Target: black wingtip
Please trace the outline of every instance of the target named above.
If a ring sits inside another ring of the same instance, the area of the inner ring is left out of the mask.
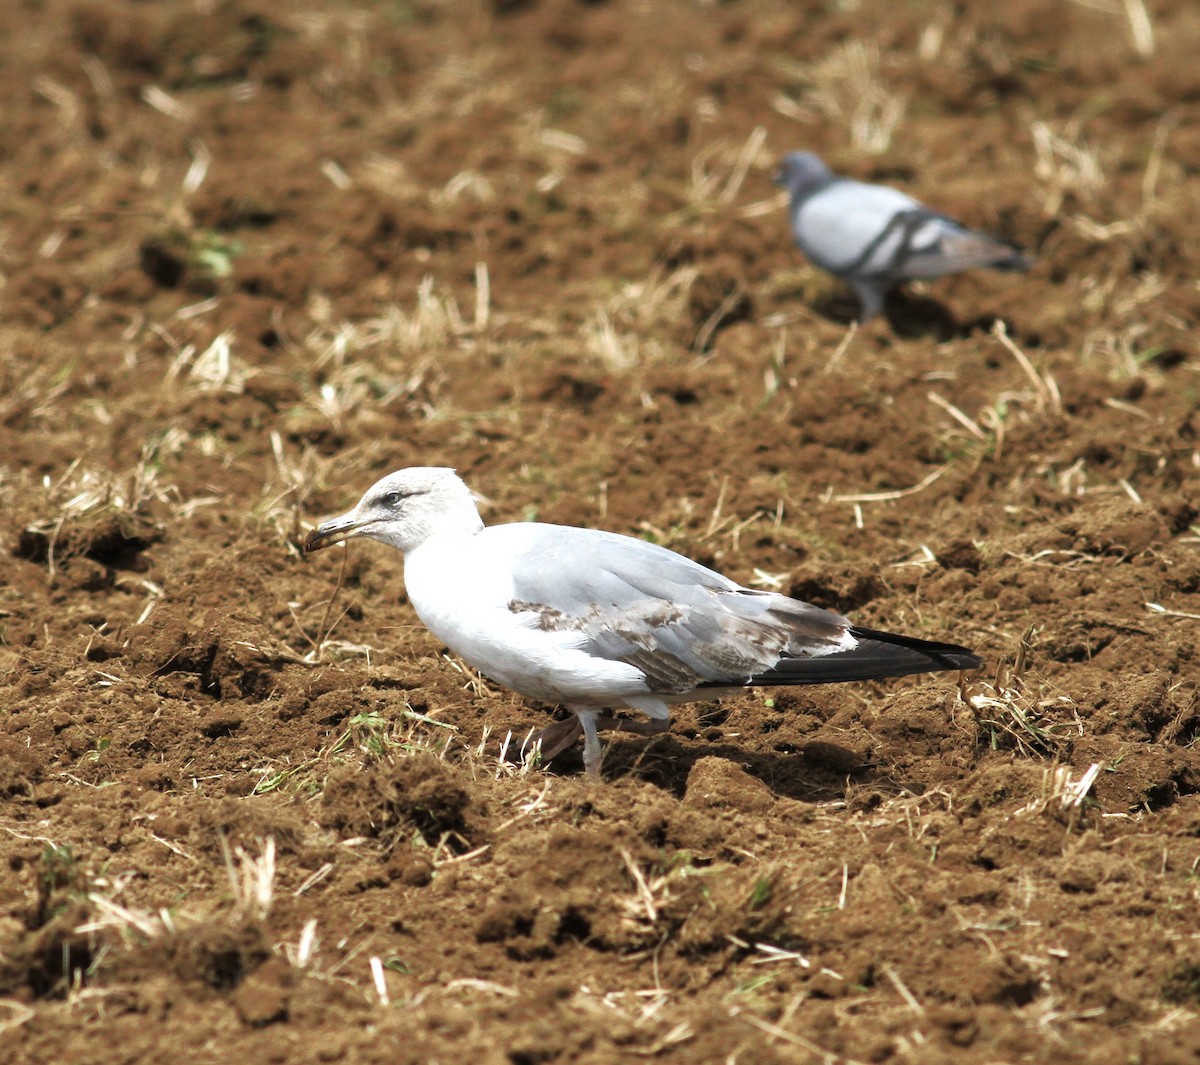
[[[854,626],[850,630],[850,634],[860,641],[867,641],[915,652],[926,657],[930,662],[928,671],[947,670],[975,670],[983,667],[983,660],[969,649],[959,645],[928,640]]]
[[[974,670],[982,667],[983,662],[976,654],[962,646],[851,626],[849,633],[858,641],[852,649],[831,653],[782,659],[771,669],[748,679],[742,683],[749,686],[788,686],[885,679],[934,672]]]

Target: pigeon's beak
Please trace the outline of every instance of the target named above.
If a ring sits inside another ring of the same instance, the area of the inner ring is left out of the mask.
[[[304,549],[308,552],[316,551],[360,535],[363,528],[374,523],[374,519],[360,518],[356,510],[322,523],[310,531],[304,542]]]
[[[780,186],[786,186],[787,182],[787,176],[783,168],[778,168],[772,175],[771,179],[773,184]]]

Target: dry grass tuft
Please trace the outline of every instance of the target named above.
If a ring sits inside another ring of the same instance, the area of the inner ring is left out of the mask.
[[[465,317],[454,296],[439,291],[431,275],[419,282],[412,308],[388,305],[378,315],[361,322],[335,321],[329,302],[317,297],[310,303],[309,313],[315,325],[301,345],[310,355],[311,380],[304,390],[310,410],[336,431],[342,432],[349,421],[371,410],[393,410],[399,406],[428,417],[439,408],[448,352],[474,346],[487,332],[493,321],[490,272],[482,261],[475,268],[475,289],[471,318]]]
[[[1062,399],[1056,381],[1047,370],[1038,371],[1026,355],[1012,340],[1003,321],[997,320],[992,330],[993,334],[1001,344],[1014,358],[1032,385],[1032,409],[1039,414],[1048,413],[1061,416],[1063,409]]]
[[[806,122],[817,120],[845,127],[852,145],[858,150],[873,155],[882,155],[891,147],[892,139],[907,110],[907,98],[888,87],[883,77],[881,55],[877,46],[853,39],[830,51],[825,58],[798,71],[800,77],[810,86],[799,103],[778,95],[773,102],[775,109],[787,117]]]
[[[1034,175],[1046,187],[1043,210],[1048,217],[1058,215],[1068,195],[1078,201],[1086,201],[1105,185],[1105,177],[1097,151],[1083,139],[1081,123],[1077,121],[1069,123],[1056,130],[1048,122],[1036,121],[1030,127],[1035,152]]]
[[[42,498],[35,508],[45,515],[28,522],[20,534],[16,552],[19,556],[45,562],[51,579],[67,559],[87,555],[103,563],[141,550],[162,536],[164,511],[185,518],[206,500],[183,501],[176,487],[164,481],[158,461],[161,449],[156,445],[146,445],[133,469],[121,473],[85,465],[82,456],[71,463],[56,480],[46,475],[41,482]],[[174,446],[175,440],[164,439],[167,447]]]
[[[393,716],[374,709],[352,715],[341,731],[311,757],[297,761],[278,761],[261,766],[253,794],[260,795],[282,790],[289,793],[314,797],[320,794],[330,773],[338,767],[354,763],[365,765],[374,760],[391,758],[399,754],[428,753],[444,760],[452,749],[466,751],[461,744],[455,747],[457,727],[414,709],[406,703]]]
[[[977,683],[978,690],[962,692],[963,701],[973,712],[975,723],[986,743],[992,750],[1013,750],[1025,757],[1036,758],[1055,757],[1064,752],[1072,737],[1082,735],[1083,725],[1073,700],[1055,690],[1049,683],[1035,674],[1031,668],[1036,631],[1032,626],[1022,635],[1015,659],[1000,658],[994,680]],[[1068,713],[1071,720],[1062,720]]]
[[[1078,5],[1120,18],[1124,21],[1130,44],[1135,54],[1142,59],[1149,59],[1155,54],[1156,44],[1153,22],[1143,0],[1074,0]]]
[[[234,334],[230,331],[224,331],[216,336],[202,352],[193,344],[187,344],[178,350],[167,371],[165,382],[169,387],[182,379],[199,392],[224,391],[239,393],[243,391],[249,368],[233,354]]]
[[[275,882],[277,869],[275,840],[268,836],[262,843],[262,849],[257,856],[249,854],[241,845],[235,845],[231,850],[223,834],[220,839],[226,872],[232,895],[235,915],[260,920],[265,919],[269,913],[275,897]]]
[[[692,160],[689,189],[689,202],[694,209],[704,212],[726,212],[736,201],[745,180],[754,164],[766,162],[763,154],[768,135],[765,126],[756,126],[740,146],[736,147],[726,140],[719,140],[696,155]],[[771,203],[778,199],[772,196]]]
[[[1093,763],[1077,778],[1072,767],[1064,765],[1056,765],[1044,771],[1042,791],[1038,796],[1015,812],[1019,816],[1034,813],[1052,812],[1065,816],[1074,824],[1102,768],[1101,763]]]
[[[618,294],[593,312],[581,330],[584,349],[608,372],[623,372],[644,364],[657,362],[669,353],[669,347],[659,337],[673,325],[688,317],[687,301],[689,292],[698,275],[696,268],[687,265],[668,273],[657,267],[644,280],[623,285]]]

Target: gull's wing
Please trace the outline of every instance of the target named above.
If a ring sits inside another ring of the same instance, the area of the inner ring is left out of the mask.
[[[532,546],[512,558],[513,598],[508,608],[542,630],[577,634],[579,649],[598,658],[625,663],[642,671],[652,692],[681,695],[703,687],[727,687],[754,684],[799,684],[893,676],[943,669],[973,668],[979,663],[967,649],[857,629],[843,616],[776,593],[747,589],[701,565],[663,547],[616,534],[548,525]]]

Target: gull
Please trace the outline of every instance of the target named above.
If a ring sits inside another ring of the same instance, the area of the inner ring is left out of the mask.
[[[983,663],[967,648],[859,627],[840,615],[776,592],[748,588],[665,547],[613,532],[533,522],[483,526],[472,491],[451,468],[415,467],[396,471],[376,482],[350,511],[317,525],[305,540],[309,552],[357,537],[369,537],[403,552],[406,594],[420,619],[443,644],[480,673],[530,699],[566,707],[572,714],[538,733],[543,758],[548,761],[584,735],[584,765],[590,777],[599,777],[602,755],[598,732],[613,729],[651,735],[668,730],[670,704],[711,698],[750,686],[781,686],[883,678],[936,671],[977,669]],[[616,708],[640,712],[646,720],[614,717]]]
[[[810,152],[792,152],[784,157],[774,180],[790,193],[789,214],[794,242],[812,263],[846,281],[859,296],[863,323],[882,313],[887,290],[905,279],[929,279],[981,267],[1012,271],[1026,269],[1034,261],[1014,246],[967,228],[890,186],[865,183],[835,175],[821,159]]]

